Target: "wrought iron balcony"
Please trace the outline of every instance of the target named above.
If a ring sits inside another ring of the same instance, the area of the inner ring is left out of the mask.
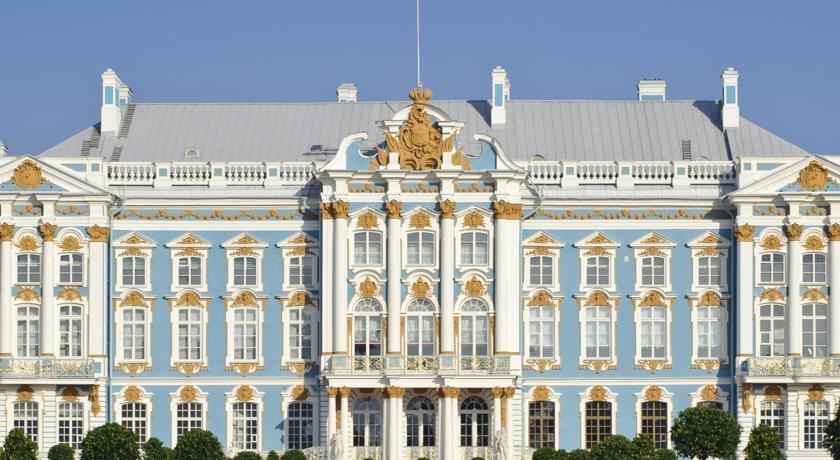
[[[5,378],[92,378],[95,374],[94,360],[88,359],[67,359],[45,358],[0,358],[0,377]]]
[[[407,374],[430,375],[472,375],[509,374],[511,367],[510,356],[471,356],[442,355],[434,356],[330,356],[326,368],[327,373],[334,374]]]
[[[748,377],[789,377],[793,378],[802,377],[840,377],[840,358],[813,358],[791,357],[753,357],[747,359],[745,373]]]

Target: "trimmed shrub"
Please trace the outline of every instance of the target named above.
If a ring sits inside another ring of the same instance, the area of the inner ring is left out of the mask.
[[[281,458],[281,460],[307,460],[305,454],[300,450],[293,449],[285,452]]]
[[[151,437],[142,445],[143,457],[144,460],[170,460],[172,457],[172,449],[164,446],[161,440],[155,437]]]
[[[605,438],[591,449],[589,458],[593,460],[600,460],[625,459],[637,458],[635,446],[631,440],[624,436],[620,435],[613,435]]]
[[[37,444],[28,437],[23,430],[18,428],[10,431],[6,438],[2,453],[3,459],[28,460],[37,460],[38,452]]]
[[[225,458],[222,448],[218,440],[211,432],[200,429],[196,429],[188,432],[181,437],[173,451],[173,460],[224,460]]]
[[[49,449],[47,458],[50,460],[75,460],[75,452],[73,448],[66,444],[57,444]]]
[[[81,460],[99,460],[103,459],[114,460],[136,460],[140,459],[140,455],[137,436],[132,430],[116,423],[109,423],[91,430],[82,441]]]
[[[266,460],[281,460],[281,458],[276,452],[272,450],[267,455]]]
[[[532,456],[532,460],[556,460],[559,458],[558,453],[555,449],[546,447],[540,448],[535,451]]]
[[[260,454],[255,452],[249,451],[243,451],[235,454],[234,460],[263,460]]]
[[[671,437],[676,453],[683,457],[705,460],[709,458],[729,458],[735,456],[742,428],[730,413],[718,408],[702,406],[696,406],[681,411],[677,417],[671,429]]]
[[[825,430],[825,436],[822,445],[823,448],[829,451],[833,459],[840,459],[840,405],[838,405],[834,418],[830,421]]]
[[[751,430],[748,443],[744,451],[747,460],[784,460],[784,455],[779,447],[780,441],[778,431],[774,428],[764,424],[760,424]]]
[[[565,460],[590,460],[590,454],[588,450],[582,449],[576,449],[568,453]]]

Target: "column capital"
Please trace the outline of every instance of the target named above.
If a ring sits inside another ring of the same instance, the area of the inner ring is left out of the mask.
[[[491,393],[494,398],[501,398],[505,393],[505,389],[500,387],[495,387],[491,389]]]
[[[346,387],[340,387],[338,390],[339,393],[342,398],[345,398],[349,396],[351,391],[350,388],[345,386]]]
[[[453,200],[446,199],[440,202],[439,201],[439,206],[441,214],[441,219],[454,219],[454,215],[456,204]]]
[[[445,398],[458,398],[460,394],[460,389],[455,387],[446,386],[442,387],[441,387],[440,391],[441,395]]]
[[[840,241],[840,223],[832,223],[828,226],[828,230],[829,240],[832,241]]]
[[[94,225],[87,228],[86,231],[90,237],[92,242],[107,242],[110,235],[111,229],[108,227],[103,227],[98,225]]]
[[[15,228],[14,224],[6,223],[0,223],[0,241],[10,241],[13,239]]]
[[[329,398],[334,398],[338,395],[339,391],[339,388],[337,387],[327,387],[327,393]]]
[[[500,200],[492,202],[494,213],[494,217],[498,220],[521,220],[522,214],[522,203],[511,203],[504,200]]]
[[[797,223],[793,222],[786,225],[785,228],[786,232],[789,242],[795,241],[799,240],[802,234],[803,230],[803,226]]]
[[[385,203],[385,207],[387,211],[387,219],[401,219],[402,215],[401,214],[403,203],[393,199]]]
[[[347,201],[341,200],[337,200],[331,203],[331,207],[333,218],[338,219],[347,219],[348,217],[349,205]]]
[[[321,219],[324,220],[332,220],[333,217],[332,212],[331,203],[327,202],[325,203],[321,202],[320,205]]]
[[[385,388],[385,393],[388,398],[403,398],[405,394],[405,389],[400,387],[390,386]]]
[[[508,388],[504,388],[504,394],[506,398],[510,398],[514,396],[516,389],[517,388],[511,387],[506,387]]]
[[[755,231],[755,227],[749,224],[745,223],[740,225],[736,225],[733,230],[734,230],[736,241],[740,243],[752,242],[754,233]]]
[[[50,241],[54,241],[57,231],[57,225],[45,222],[39,225],[39,231],[41,234],[44,242]]]

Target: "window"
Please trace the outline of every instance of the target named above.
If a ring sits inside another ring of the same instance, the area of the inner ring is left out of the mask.
[[[643,257],[641,261],[641,285],[649,287],[660,286],[665,286],[665,257],[656,256],[654,257]]]
[[[233,260],[234,267],[233,274],[233,285],[241,287],[248,286],[257,286],[257,257],[235,257]]]
[[[480,299],[469,299],[461,306],[460,323],[460,332],[461,356],[489,356],[488,305]]]
[[[698,285],[706,287],[721,286],[722,279],[721,268],[721,258],[716,256],[706,256],[698,258]]]
[[[713,408],[717,409],[724,410],[724,404],[719,401],[702,401],[697,404],[697,406],[699,406]]]
[[[288,405],[288,415],[286,420],[287,426],[287,447],[290,449],[306,449],[314,446],[314,428],[313,417],[314,413],[313,404],[306,402],[294,402]]]
[[[640,314],[640,357],[643,359],[665,359],[667,355],[667,313],[665,307],[642,307]]]
[[[807,401],[804,403],[803,430],[804,440],[803,447],[806,449],[822,449],[822,443],[825,437],[825,430],[830,420],[829,402],[820,400],[818,401]]]
[[[586,258],[586,286],[609,286],[610,282],[610,258],[605,256],[594,256]]]
[[[434,340],[435,335],[434,316],[434,306],[430,301],[423,299],[415,299],[407,306],[407,335],[406,340],[408,356],[433,356],[435,347]]]
[[[140,308],[127,308],[122,311],[122,356],[123,360],[134,361],[141,361],[146,359],[146,320],[147,310]]]
[[[202,277],[201,271],[202,267],[202,261],[200,257],[182,257],[178,259],[178,285],[183,286],[200,286]]]
[[[289,281],[290,285],[299,286],[309,286],[314,284],[313,279],[313,258],[310,256],[302,256],[300,257],[293,257],[289,258]]]
[[[73,254],[61,254],[59,261],[59,283],[64,284],[82,284],[83,280],[83,254],[71,253]]]
[[[380,232],[366,231],[354,233],[354,264],[359,265],[382,265],[382,236]]]
[[[759,307],[759,355],[763,357],[778,357],[785,356],[785,306],[782,304],[764,304]]]
[[[461,265],[488,265],[489,257],[489,251],[488,234],[485,232],[469,231],[461,233],[461,241],[460,245],[461,257]]]
[[[424,447],[435,446],[435,436],[436,414],[434,405],[428,398],[422,397],[415,397],[408,403],[406,412],[407,446],[412,447]]]
[[[604,439],[612,434],[612,403],[607,401],[590,401],[585,403],[585,448],[590,449]]]
[[[529,258],[529,264],[530,268],[529,275],[529,285],[534,286],[551,286],[554,284],[553,267],[554,269],[553,257],[547,256],[535,256]]]
[[[471,396],[464,399],[460,406],[460,445],[466,447],[480,447],[489,446],[489,432],[490,428],[489,423],[490,416],[487,403],[482,399],[476,396]]]
[[[803,283],[826,283],[826,255],[821,253],[806,253],[802,255]]]
[[[233,329],[234,329],[233,354],[234,361],[257,361],[258,319],[257,309],[252,308],[239,308],[233,311],[234,320]]]
[[[73,305],[64,305],[59,307],[59,356],[64,357],[82,357],[82,307]]]
[[[433,265],[435,261],[435,233],[428,231],[414,231],[408,232],[407,239],[407,261],[409,265]]]
[[[818,303],[807,303],[802,306],[802,349],[803,357],[827,357],[827,325],[828,321],[827,314],[827,305]]]
[[[354,355],[359,356],[380,356],[382,353],[382,337],[381,318],[382,306],[378,301],[371,299],[363,299],[356,305],[353,321],[354,326],[353,331],[354,351]]]
[[[122,258],[122,286],[145,286],[146,282],[146,258],[135,256]]]
[[[554,402],[548,401],[534,401],[529,403],[529,417],[528,421],[529,431],[529,447],[537,449],[540,448],[555,448],[555,413]]]
[[[611,348],[612,308],[604,306],[590,306],[585,308],[585,322],[584,326],[585,332],[585,358],[594,359],[609,359],[612,355]]]
[[[200,402],[181,402],[176,405],[176,445],[182,436],[190,431],[203,428],[203,404]]]
[[[668,411],[666,402],[658,401],[646,401],[641,403],[641,434],[651,437],[657,449],[664,449],[668,447]]]
[[[696,344],[695,357],[701,359],[710,359],[723,358],[722,345],[722,327],[724,322],[723,309],[712,306],[701,306],[696,308]]]
[[[782,253],[774,252],[761,254],[760,271],[760,282],[765,283],[780,284],[784,282],[784,254]]]
[[[376,446],[382,446],[381,434],[382,424],[382,418],[381,409],[379,401],[369,396],[358,398],[352,409],[353,433],[353,447]]]
[[[39,348],[40,332],[39,307],[35,306],[23,306],[17,308],[17,353],[18,357],[37,357],[40,353]]]
[[[40,254],[19,254],[17,257],[17,284],[36,284],[41,282],[41,258]]]
[[[551,306],[541,306],[528,308],[528,334],[529,342],[528,356],[532,358],[554,358],[555,354],[555,308]]]
[[[68,445],[76,450],[81,449],[81,444],[84,437],[84,407],[82,402],[63,402],[58,404],[58,443]]]
[[[14,429],[22,429],[31,440],[37,444],[39,441],[39,412],[38,403],[33,401],[18,401],[13,404],[13,415],[14,413],[13,426]]]
[[[294,308],[289,310],[290,356],[292,360],[296,360],[309,361],[313,360],[312,339],[312,309],[304,308]]]
[[[202,331],[203,327],[202,318],[202,310],[199,308],[181,308],[177,310],[177,337],[178,361],[202,361]]]
[[[120,422],[123,426],[132,430],[138,437],[139,443],[145,443],[147,439],[147,403],[135,402],[133,403],[123,403],[120,410]]]
[[[259,450],[258,443],[259,445],[259,417],[258,404],[253,402],[235,402],[232,408],[232,448],[239,450]]]
[[[783,401],[775,401],[763,400],[759,407],[759,423],[767,425],[777,430],[780,440],[779,448],[784,449],[785,425],[785,406]]]

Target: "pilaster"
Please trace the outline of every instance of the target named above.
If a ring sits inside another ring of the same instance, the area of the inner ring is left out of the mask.
[[[12,308],[11,295],[13,266],[12,257],[12,240],[15,230],[13,224],[3,223],[0,226],[0,356],[12,356],[12,343],[11,339],[14,329],[12,323]]]
[[[321,346],[322,354],[328,356],[334,352],[333,341],[333,328],[343,323],[333,323],[333,272],[334,260],[333,222],[330,208],[328,203],[321,203],[321,222],[322,228],[320,237],[321,251],[321,269],[322,273],[321,282],[321,333],[322,342]]]
[[[347,354],[347,329],[344,325],[347,311],[348,294],[347,283],[347,252],[348,203],[339,199],[331,204],[331,209],[333,217],[333,254],[334,260],[333,269],[333,351],[337,354]]]
[[[42,272],[41,277],[42,290],[41,295],[40,320],[40,355],[51,357],[55,355],[54,337],[56,332],[55,325],[55,300],[54,295],[55,287],[54,270],[55,254],[55,239],[58,227],[54,224],[44,222],[39,227],[43,241],[41,263]]]
[[[386,438],[385,446],[388,459],[401,459],[403,442],[402,436],[403,404],[403,398],[405,394],[405,389],[397,387],[385,387],[386,403],[389,416],[389,421],[386,425]]]
[[[454,219],[455,203],[448,199],[440,202],[441,229],[440,260],[441,311],[440,354],[455,354],[454,338],[457,331],[454,330],[454,297],[455,238],[454,225]]]
[[[754,270],[753,239],[755,227],[746,223],[734,227],[734,232],[737,243],[737,308],[738,330],[737,355],[741,357],[750,357],[753,353],[753,297],[752,293],[754,284],[753,277]]]
[[[110,236],[110,228],[95,225],[88,228],[87,232],[90,237],[89,252],[88,300],[89,312],[89,330],[91,331],[88,335],[88,355],[92,357],[105,357],[107,352],[104,339],[108,331],[105,319],[106,306],[105,302],[108,279],[106,273],[107,244]]]
[[[840,223],[831,223],[828,228],[829,238],[829,263],[830,287],[840,290]],[[835,357],[840,357],[840,293],[836,293],[832,291],[829,297],[829,348],[830,356]]]
[[[448,459],[455,458],[459,434],[459,426],[457,418],[457,405],[460,389],[453,387],[442,387],[440,393],[444,411],[441,431],[442,435],[441,450],[441,459]]]
[[[400,253],[401,241],[401,215],[402,203],[393,199],[386,204],[387,211],[387,310],[389,320],[393,325],[397,325],[400,317],[401,295],[401,274],[402,268]],[[397,355],[401,353],[401,341],[400,335],[401,331],[399,327],[389,327],[387,331],[387,353]]]
[[[520,221],[522,214],[522,205],[503,201],[497,201],[493,203],[495,222],[495,240],[494,244],[495,258],[494,271],[495,275],[494,290],[494,297],[496,316],[494,331],[495,339],[495,354],[502,354],[519,355],[519,350],[518,332],[521,328],[519,300],[517,294],[521,285],[520,278],[520,270],[514,268],[520,266],[519,258],[520,234]]]
[[[786,309],[787,345],[787,356],[797,357],[802,355],[802,337],[801,333],[802,319],[802,314],[800,302],[800,289],[802,276],[801,269],[801,248],[800,239],[802,232],[802,226],[796,223],[791,223],[786,226],[788,240],[787,263],[787,282],[788,288]]]

